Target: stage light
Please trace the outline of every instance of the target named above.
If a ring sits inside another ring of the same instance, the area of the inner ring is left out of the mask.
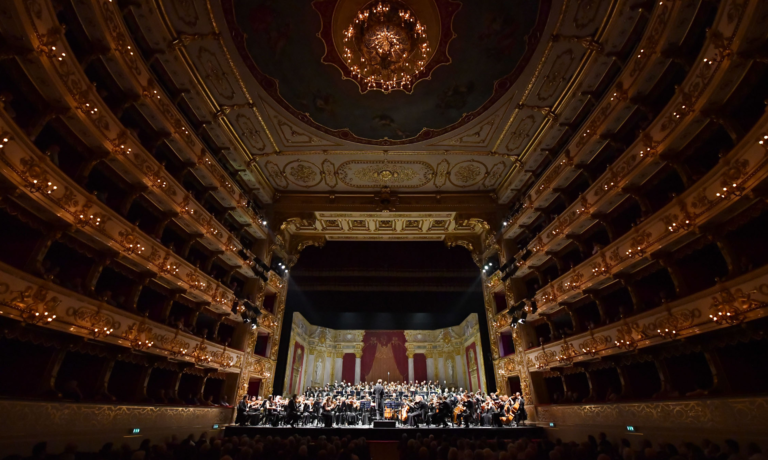
[[[251,329],[254,330],[258,327],[257,326],[254,322],[252,325],[251,323]]]

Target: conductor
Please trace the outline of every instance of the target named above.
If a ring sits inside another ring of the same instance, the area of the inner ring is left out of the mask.
[[[377,412],[378,418],[383,418],[384,410],[384,388],[381,381],[383,380],[379,379],[373,389],[373,393]]]

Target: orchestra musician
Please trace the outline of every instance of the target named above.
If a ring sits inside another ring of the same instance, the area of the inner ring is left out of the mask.
[[[427,406],[422,397],[423,396],[416,396],[415,401],[412,405],[409,405],[409,409],[407,417],[407,421],[408,425],[414,427],[418,428],[419,421],[423,421],[427,407]]]
[[[324,428],[331,428],[333,425],[333,412],[336,407],[335,401],[329,396],[327,396],[322,406],[322,417],[324,421]]]
[[[461,425],[463,420],[465,428],[469,428],[470,421],[474,419],[475,413],[475,402],[474,398],[469,396],[465,394],[461,402],[461,406],[463,407],[463,411],[459,413],[458,420],[457,418],[458,425]]]
[[[252,396],[250,401],[248,410],[246,412],[246,424],[253,426],[258,425],[261,421],[261,413],[262,397],[260,396],[258,397]]]
[[[514,417],[515,426],[524,426],[524,423],[527,418],[527,413],[525,409],[525,401],[520,391],[515,394],[516,402],[515,403],[518,407],[517,411]]]
[[[236,409],[237,413],[235,423],[243,427],[246,423],[246,414],[250,406],[247,393],[238,404]]]
[[[296,394],[293,394],[287,405],[285,416],[285,421],[292,427],[290,428],[295,428],[295,423],[299,420],[300,416],[299,415],[298,398]]]
[[[444,428],[448,426],[447,420],[452,416],[453,409],[447,399],[443,396],[444,397],[440,397],[437,409],[435,416],[435,425],[440,424]]]

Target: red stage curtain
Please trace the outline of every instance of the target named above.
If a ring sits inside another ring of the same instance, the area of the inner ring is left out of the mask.
[[[511,333],[502,333],[499,337],[500,343],[501,353],[501,357],[509,355],[515,352],[512,335]]]
[[[385,380],[389,377],[390,381],[407,380],[408,374],[408,361],[405,344],[406,340],[404,331],[366,331],[363,340],[363,352],[361,360],[361,381],[374,381],[380,378]]]
[[[413,358],[414,362],[414,379],[419,382],[427,380],[427,372],[426,355],[422,353],[415,353]]]
[[[343,355],[342,372],[342,379],[348,383],[354,383],[355,373],[355,365],[356,355],[353,353],[346,353]]]
[[[258,396],[259,394],[260,387],[261,383],[261,379],[257,378],[252,378],[249,380],[247,394],[250,396]]]

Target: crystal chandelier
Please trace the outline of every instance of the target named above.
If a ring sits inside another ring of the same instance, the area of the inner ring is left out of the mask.
[[[426,26],[421,23],[411,9],[400,1],[378,2],[370,2],[358,12],[354,20],[344,32],[344,48],[343,57],[352,74],[358,81],[363,91],[370,89],[377,89],[387,93],[396,89],[410,90],[418,74],[423,71],[428,61],[430,49],[427,39]]]

